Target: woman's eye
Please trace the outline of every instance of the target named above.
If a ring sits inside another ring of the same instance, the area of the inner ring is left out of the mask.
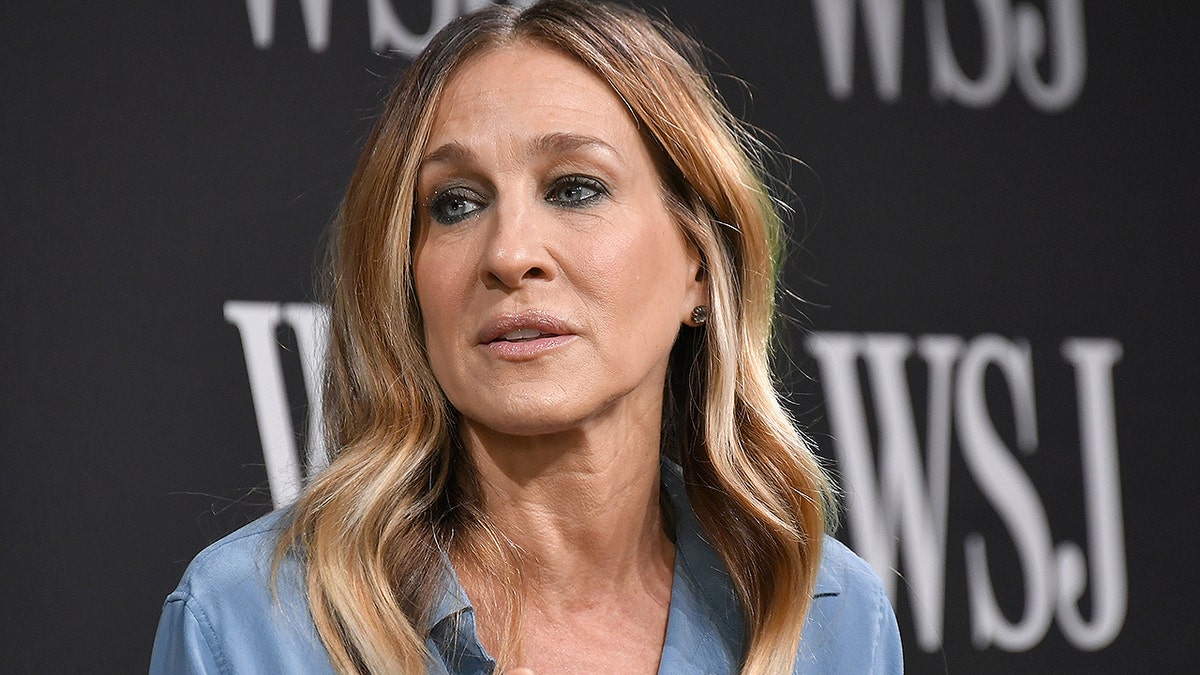
[[[583,206],[601,198],[608,193],[603,184],[596,180],[580,176],[569,176],[558,180],[551,186],[546,198],[550,202],[571,207]]]
[[[432,218],[440,224],[448,225],[458,223],[483,207],[480,198],[470,192],[460,189],[453,189],[437,193],[430,202],[429,211]]]

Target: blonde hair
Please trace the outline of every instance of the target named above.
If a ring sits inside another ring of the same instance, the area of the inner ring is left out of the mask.
[[[428,366],[411,270],[416,177],[441,91],[460,65],[482,51],[521,41],[547,46],[574,57],[611,85],[626,104],[658,160],[666,202],[702,258],[711,297],[710,318],[703,330],[683,330],[673,350],[664,398],[663,451],[682,465],[693,510],[731,573],[746,623],[745,673],[790,673],[815,584],[823,533],[832,510],[832,490],[820,464],[780,404],[768,366],[782,223],[764,182],[761,147],[727,110],[709,79],[698,44],[677,30],[630,8],[575,0],[548,0],[524,10],[497,5],[456,20],[442,30],[402,76],[367,142],[340,211],[331,248],[331,346],[325,412],[334,458],[294,506],[290,528],[281,539],[275,561],[292,552],[304,560],[308,598],[316,627],[338,673],[422,672],[426,665],[425,626],[444,579],[440,574],[448,550],[500,575],[496,584],[508,593],[505,649],[517,643],[519,597],[512,552],[478,506],[478,480],[456,434],[456,417]],[[498,654],[502,665],[514,654]]]

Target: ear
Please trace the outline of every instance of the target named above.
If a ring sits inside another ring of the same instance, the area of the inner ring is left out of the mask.
[[[683,310],[683,323],[689,326],[696,327],[701,325],[693,319],[693,312],[697,306],[711,307],[711,303],[709,291],[708,273],[694,245],[691,249],[689,272],[690,276],[685,293],[685,306]]]

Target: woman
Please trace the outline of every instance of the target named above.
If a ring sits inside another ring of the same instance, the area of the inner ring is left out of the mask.
[[[161,672],[477,673],[523,666],[538,672],[893,672],[902,667],[896,622],[877,578],[852,553],[823,533],[832,515],[831,488],[818,462],[778,402],[767,364],[780,224],[767,191],[755,145],[718,100],[691,39],[632,10],[574,0],[551,0],[524,10],[494,6],[447,25],[405,73],[369,139],[341,210],[334,247],[327,422],[337,455],[294,507],[251,524],[198,555],[163,611],[151,670]]]

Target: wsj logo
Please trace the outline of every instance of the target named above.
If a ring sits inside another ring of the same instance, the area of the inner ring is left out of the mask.
[[[924,0],[924,19],[932,95],[938,101],[954,101],[970,108],[985,108],[996,102],[1007,90],[1014,74],[1020,89],[1032,106],[1047,113],[1068,109],[1080,96],[1086,76],[1086,54],[1083,0],[1046,0],[1045,16],[1030,3],[1007,0],[973,0],[982,36],[983,67],[975,78],[964,73],[954,52],[944,0]],[[856,8],[861,8],[876,93],[883,101],[894,102],[900,98],[905,0],[812,0],[829,92],[837,100],[851,97],[853,90]],[[1050,74],[1044,79],[1037,64],[1044,59]]]
[[[1068,109],[1080,95],[1086,76],[1086,49],[1082,0],[1049,0],[1045,17],[1031,4],[1009,0],[974,0],[983,40],[983,68],[976,78],[965,74],[954,54],[944,0],[924,0],[924,15],[932,97],[940,101],[951,100],[972,108],[987,108],[1005,94],[1015,73],[1021,91],[1033,106],[1047,113]],[[861,7],[877,95],[886,102],[896,102],[901,94],[905,0],[812,0],[829,92],[835,99],[848,99],[853,93],[856,18]],[[367,0],[371,48],[378,52],[395,51],[411,59],[425,46],[435,33],[455,17],[492,4],[490,0],[430,0],[430,20],[427,29],[418,33],[403,23],[391,0]],[[308,46],[314,52],[324,52],[329,46],[332,0],[299,0]],[[254,45],[267,50],[274,43],[276,0],[245,0]],[[1037,64],[1045,59],[1052,75],[1043,79]],[[533,0],[511,0],[508,4],[527,6]]]
[[[895,598],[897,557],[902,552],[911,590],[918,644],[929,652],[940,647],[944,605],[950,453],[954,439],[974,480],[1004,522],[1019,555],[1025,593],[1022,617],[1012,622],[1001,612],[989,572],[986,542],[981,534],[969,534],[964,543],[973,642],[980,650],[992,645],[1011,651],[1029,650],[1042,640],[1055,616],[1066,638],[1080,649],[1097,650],[1111,643],[1123,626],[1127,604],[1127,584],[1112,379],[1112,370],[1123,354],[1120,344],[1110,339],[1069,338],[1062,344],[1062,355],[1075,371],[1088,545],[1087,556],[1074,542],[1053,543],[1047,515],[1036,490],[996,428],[984,391],[985,371],[1000,372],[1010,393],[1018,450],[1033,454],[1038,444],[1031,349],[1027,344],[987,334],[967,341],[953,335],[928,335],[913,339],[904,335],[818,332],[805,341],[820,369],[839,468],[848,498],[848,517],[854,548],[878,570]],[[326,460],[320,414],[308,414],[306,461],[302,463],[290,410],[277,331],[284,326],[294,332],[307,401],[319,405],[327,335],[327,310],[315,304],[228,301],[223,316],[240,334],[271,494],[277,508],[288,504],[298,496],[304,477],[322,469]],[[912,358],[921,359],[928,373],[926,449],[922,454],[906,368]],[[879,438],[877,451],[872,451],[864,392],[859,387],[860,364],[864,364]],[[1090,621],[1081,616],[1077,604],[1087,586],[1092,592]]]
[[[976,647],[1021,651],[1035,647],[1046,634],[1054,616],[1067,640],[1082,650],[1098,650],[1112,642],[1124,623],[1127,606],[1127,581],[1112,380],[1112,370],[1123,354],[1119,343],[1110,339],[1068,338],[1061,346],[1062,357],[1074,368],[1088,544],[1087,556],[1074,541],[1054,544],[1045,509],[1030,479],[1002,439],[985,396],[985,370],[1000,373],[1010,394],[1018,451],[1031,455],[1038,445],[1031,349],[1026,343],[986,334],[967,341],[952,335],[926,335],[915,339],[895,334],[814,333],[805,343],[819,366],[839,468],[848,498],[848,520],[855,549],[880,573],[895,598],[897,547],[902,547],[919,646],[928,651],[939,649],[943,622],[950,450],[955,438],[970,475],[1004,523],[1019,556],[1025,594],[1021,618],[1011,622],[1000,609],[989,571],[987,544],[979,532],[966,536],[964,547],[972,638]],[[919,443],[906,366],[915,357],[926,366],[928,391],[925,462]],[[877,424],[879,448],[872,452],[858,364],[863,364]],[[1084,619],[1077,605],[1086,587],[1091,587],[1091,620]]]
[[[394,51],[410,58],[420,52],[436,32],[457,16],[493,4],[488,0],[430,0],[430,24],[424,32],[415,32],[405,25],[389,0],[368,0],[368,17],[371,45],[376,52]],[[299,0],[309,48],[314,52],[325,52],[329,43],[332,0]],[[254,44],[261,49],[268,49],[274,41],[275,0],[245,0]],[[508,4],[528,5],[533,0]]]

